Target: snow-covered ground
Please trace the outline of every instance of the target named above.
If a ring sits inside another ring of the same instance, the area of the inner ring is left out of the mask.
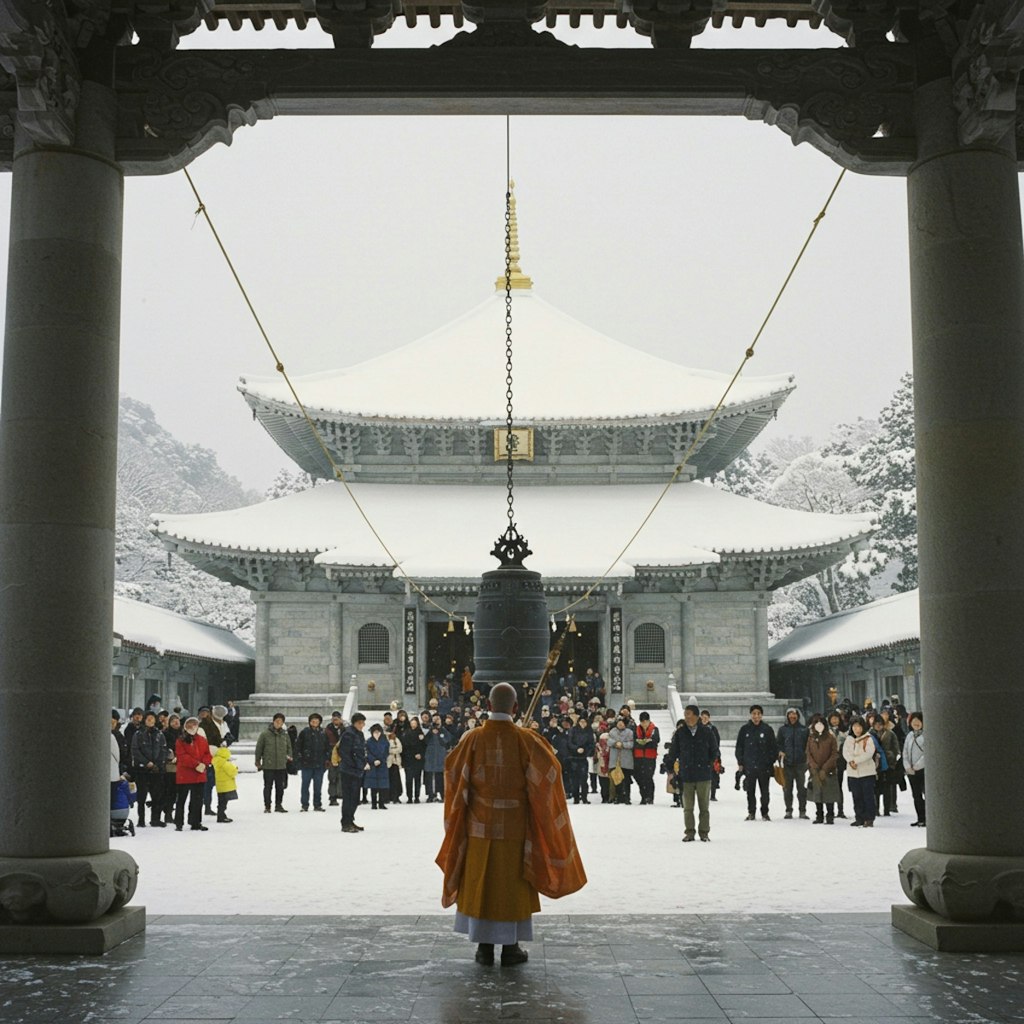
[[[711,813],[711,843],[682,844],[683,816],[664,791],[664,776],[658,776],[655,806],[570,805],[573,825],[590,882],[582,891],[559,901],[541,900],[545,910],[557,913],[618,913],[638,900],[659,912],[759,912],[886,911],[893,902],[907,902],[898,881],[897,864],[907,850],[925,844],[923,831],[909,826],[915,818],[909,792],[900,794],[898,816],[877,819],[874,830],[852,829],[846,820],[829,827],[797,819],[783,820],[782,790],[772,782],[771,822],[745,822],[745,794],[733,790],[733,751],[723,744],[727,772]],[[361,835],[341,834],[338,807],[323,813],[299,813],[298,780],[292,777],[284,799],[289,814],[263,814],[261,778],[253,774],[239,774],[239,799],[229,806],[233,823],[219,825],[207,817],[207,833],[146,828],[133,838],[111,839],[111,845],[131,852],[141,868],[136,902],[153,914],[328,914],[372,910],[387,915],[440,913],[441,874],[433,861],[443,837],[442,806],[401,804],[381,812],[362,805],[355,820],[366,827]]]

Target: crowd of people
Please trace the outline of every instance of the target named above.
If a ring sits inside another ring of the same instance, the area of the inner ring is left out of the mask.
[[[355,834],[365,829],[354,821],[358,805],[384,811],[401,803],[444,802],[446,757],[465,734],[488,720],[489,704],[466,671],[456,687],[452,675],[433,688],[426,707],[414,715],[395,704],[370,726],[361,711],[345,722],[340,711],[310,714],[301,731],[279,712],[256,739],[255,767],[262,775],[263,813],[288,813],[283,801],[290,777],[298,777],[300,812],[320,812],[340,804],[342,831]],[[910,786],[918,825],[925,825],[923,715],[889,701],[862,713],[846,701],[804,723],[800,709],[790,708],[777,733],[764,719],[762,706],[754,704],[737,737],[735,788],[747,792],[747,820],[770,820],[771,782],[781,784],[786,818],[808,819],[811,804],[816,825],[847,818],[845,792],[849,793],[854,826],[872,828],[877,815],[898,814],[898,796]],[[710,839],[709,803],[716,801],[722,774],[721,738],[708,710],[689,704],[666,742],[646,710],[637,713],[633,701],[609,709],[601,675],[589,669],[584,676],[561,678],[539,695],[526,726],[546,739],[561,766],[564,791],[573,804],[653,804],[659,775],[674,804],[684,809],[684,842]],[[111,784],[130,778],[136,788],[139,824],[183,829],[186,819],[192,830],[205,831],[204,816],[228,825],[227,806],[236,797],[237,768],[229,749],[238,735],[238,714],[231,704],[200,708],[196,716],[161,709],[155,694],[146,709],[134,708],[123,731],[117,711],[112,716]]]
[[[898,813],[898,795],[910,787],[916,815],[913,827],[926,825],[923,712],[908,713],[903,705],[887,700],[876,710],[870,701],[862,714],[847,701],[824,714],[816,712],[805,725],[799,709],[790,707],[777,733],[763,719],[763,708],[757,704],[750,706],[750,721],[740,728],[736,743],[736,788],[745,787],[749,822],[755,820],[759,794],[761,820],[770,820],[770,783],[773,777],[782,785],[786,818],[808,818],[808,803],[815,806],[814,824],[833,825],[837,819],[845,819],[844,780],[851,797],[854,827],[872,828],[879,813],[887,817]]]

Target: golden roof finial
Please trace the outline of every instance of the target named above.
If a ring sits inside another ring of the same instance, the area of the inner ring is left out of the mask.
[[[527,290],[532,288],[532,279],[522,273],[519,263],[520,258],[516,209],[516,200],[514,195],[515,181],[509,180],[510,201],[509,218],[509,240],[510,246],[509,273],[510,285],[513,290]],[[503,272],[495,281],[495,291],[506,291],[506,278]]]

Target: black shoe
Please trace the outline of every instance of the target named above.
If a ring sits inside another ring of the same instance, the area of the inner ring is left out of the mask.
[[[827,815],[824,822],[828,825],[834,825],[834,815]]]
[[[474,958],[477,963],[482,965],[489,966],[493,965],[494,961],[494,948],[493,944],[479,944]]]
[[[208,808],[204,808],[204,816],[215,816],[215,812],[211,808],[207,807]]]
[[[754,821],[756,816],[752,813],[751,813],[746,816],[745,820],[748,821]]]
[[[340,830],[344,833],[359,833],[360,829],[353,825],[342,825]]]
[[[325,808],[322,806],[316,806],[313,808],[314,812],[325,812]]]
[[[357,831],[361,832],[365,830],[366,829],[362,826],[354,824],[353,826]]]
[[[793,811],[791,810],[786,810],[784,814],[784,819],[792,819],[793,817]]]
[[[528,959],[528,953],[524,950],[517,943],[511,946],[503,946],[501,957],[501,966],[510,966],[525,963]]]
[[[329,806],[338,806],[338,800],[336,799],[330,799],[329,804]]]
[[[202,825],[194,826],[190,826],[190,830],[197,831],[207,831],[209,830],[206,826]]]
[[[150,822],[150,827],[162,828],[166,827],[166,823],[160,820],[155,820]]]
[[[845,820],[846,816],[841,810],[836,816],[837,819],[841,819]]]
[[[682,842],[686,843],[695,841],[694,836],[690,835],[682,837]]]
[[[704,836],[700,836],[700,841],[705,843],[710,842],[710,837],[706,835]]]
[[[275,813],[288,813],[284,807],[279,805],[274,808]]]
[[[265,806],[264,813],[271,813],[271,807],[268,805],[269,806]]]
[[[871,821],[866,821],[864,822],[862,827],[868,828],[872,828],[874,823],[873,820]]]
[[[761,817],[763,821],[770,821],[771,819],[769,814],[767,813],[762,813]]]
[[[855,820],[850,823],[850,827],[862,827],[864,823],[860,821]]]
[[[415,799],[414,797],[413,803],[418,804],[420,803],[420,799],[421,798],[417,797]]]
[[[807,810],[801,810],[799,813],[799,818],[802,819],[808,819],[808,815],[806,811]]]
[[[183,830],[183,826],[181,825],[176,825],[174,830],[179,831],[179,832]]]
[[[216,819],[218,823],[232,823],[233,819],[231,819],[224,814],[218,814]]]
[[[717,797],[713,795],[711,796],[710,797],[710,801],[713,802],[717,802]]]
[[[890,816],[890,811],[886,810],[883,812],[883,816]]]

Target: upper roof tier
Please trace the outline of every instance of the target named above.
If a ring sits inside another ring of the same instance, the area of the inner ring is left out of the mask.
[[[522,483],[663,481],[720,398],[730,377],[723,373],[695,370],[632,348],[576,320],[521,286],[512,291],[514,408],[516,426],[532,427],[532,459],[517,465],[517,479]],[[492,431],[505,421],[505,298],[502,290],[454,321],[407,345],[353,366],[293,379],[296,389],[333,454],[352,479],[380,482],[459,482],[470,475],[479,482],[504,474],[501,458],[495,458]],[[738,379],[718,420],[691,459],[690,476],[707,476],[724,468],[754,439],[794,388],[792,374]],[[269,433],[298,465],[315,476],[332,477],[331,468],[281,377],[243,377],[238,388]]]

